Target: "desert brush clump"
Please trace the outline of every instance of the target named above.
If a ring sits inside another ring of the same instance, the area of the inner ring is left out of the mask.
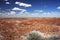
[[[27,35],[25,40],[43,40],[44,38],[40,35],[38,31],[33,31],[31,32]]]
[[[37,31],[33,31],[31,32],[26,36],[25,40],[59,40],[60,36],[55,36],[49,37],[45,38],[47,37],[44,37],[43,33],[41,33]]]

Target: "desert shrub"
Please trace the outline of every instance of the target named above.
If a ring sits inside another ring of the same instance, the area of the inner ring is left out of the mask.
[[[44,38],[36,31],[32,31],[34,32],[29,33],[26,38],[25,40],[43,40]]]
[[[59,40],[60,36],[57,36],[56,38],[56,36],[45,38],[42,36],[41,35],[39,32],[35,31],[34,32],[30,32],[26,37],[25,40]]]

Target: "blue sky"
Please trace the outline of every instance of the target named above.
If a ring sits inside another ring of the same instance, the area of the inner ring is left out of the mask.
[[[10,18],[17,17],[60,17],[60,0],[0,0],[0,17],[3,18],[12,17]]]

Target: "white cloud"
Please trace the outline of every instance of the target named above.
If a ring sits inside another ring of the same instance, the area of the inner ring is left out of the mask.
[[[31,4],[21,3],[18,5],[26,7],[31,7],[32,5]]]
[[[20,5],[18,6],[30,7],[33,5],[25,3],[20,2],[16,2],[14,3]]]
[[[15,7],[11,10],[22,10],[22,9]]]
[[[15,4],[19,4],[21,2],[17,2],[16,0]]]
[[[26,9],[17,8],[19,7],[15,7],[11,10],[24,10]]]
[[[11,4],[8,2],[6,2],[6,4]]]
[[[26,12],[24,11],[28,11],[27,10],[15,7],[11,10],[13,10],[17,11],[18,10],[22,12],[20,13]]]
[[[59,9],[60,9],[60,5],[59,7],[56,8]]]

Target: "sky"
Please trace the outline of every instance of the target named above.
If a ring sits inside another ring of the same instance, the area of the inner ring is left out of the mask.
[[[0,0],[0,18],[16,18],[29,17],[60,17],[60,0]]]

